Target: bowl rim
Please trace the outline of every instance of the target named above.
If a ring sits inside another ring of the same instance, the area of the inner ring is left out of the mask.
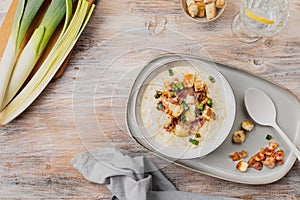
[[[196,22],[203,23],[207,23],[212,22],[216,20],[222,16],[227,6],[228,2],[228,0],[225,0],[225,3],[222,9],[221,7],[219,11],[217,14],[217,16],[211,19],[207,20],[208,19],[205,17],[202,19],[207,19],[205,20],[201,20],[202,18],[196,17],[198,18],[194,18],[189,15],[187,11],[187,6],[185,1],[187,0],[180,0],[181,9],[186,16]]]

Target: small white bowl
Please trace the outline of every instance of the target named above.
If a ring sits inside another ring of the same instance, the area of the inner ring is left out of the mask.
[[[226,0],[224,6],[221,8],[217,8],[217,13],[216,17],[212,18],[213,19],[208,19],[205,17],[194,17],[194,18],[190,16],[190,14],[188,12],[188,8],[186,2],[186,0],[180,0],[181,7],[184,14],[189,18],[196,22],[203,23],[207,23],[212,22],[218,19],[224,12],[227,6],[227,4],[228,0]]]

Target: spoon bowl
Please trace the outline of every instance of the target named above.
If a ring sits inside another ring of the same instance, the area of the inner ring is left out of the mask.
[[[274,128],[280,134],[283,139],[291,149],[293,153],[297,156],[297,157],[300,162],[300,151],[295,145],[282,130],[278,125],[276,122],[276,109],[274,104],[270,97],[262,91],[258,89],[253,88],[249,88],[245,93],[244,100],[245,98],[245,105],[248,112],[251,118],[257,123],[266,126],[270,126]]]

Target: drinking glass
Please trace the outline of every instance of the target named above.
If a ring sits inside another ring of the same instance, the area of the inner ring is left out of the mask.
[[[289,15],[289,11],[288,0],[242,0],[239,13],[235,16],[232,25],[232,30],[235,35],[242,41],[248,43],[256,42],[256,41],[265,36],[271,36],[281,31],[286,25]]]

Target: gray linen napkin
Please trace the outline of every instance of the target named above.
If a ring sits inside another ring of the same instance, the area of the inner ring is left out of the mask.
[[[232,198],[228,198],[215,196],[210,196],[184,192],[177,191],[173,184],[166,178],[150,160],[144,157],[135,157],[133,158],[123,154],[119,151],[113,148],[100,148],[90,153],[88,152],[83,153],[72,160],[73,165],[87,180],[92,182],[106,185],[113,195],[112,200],[170,200],[168,199],[176,200],[232,200]]]

